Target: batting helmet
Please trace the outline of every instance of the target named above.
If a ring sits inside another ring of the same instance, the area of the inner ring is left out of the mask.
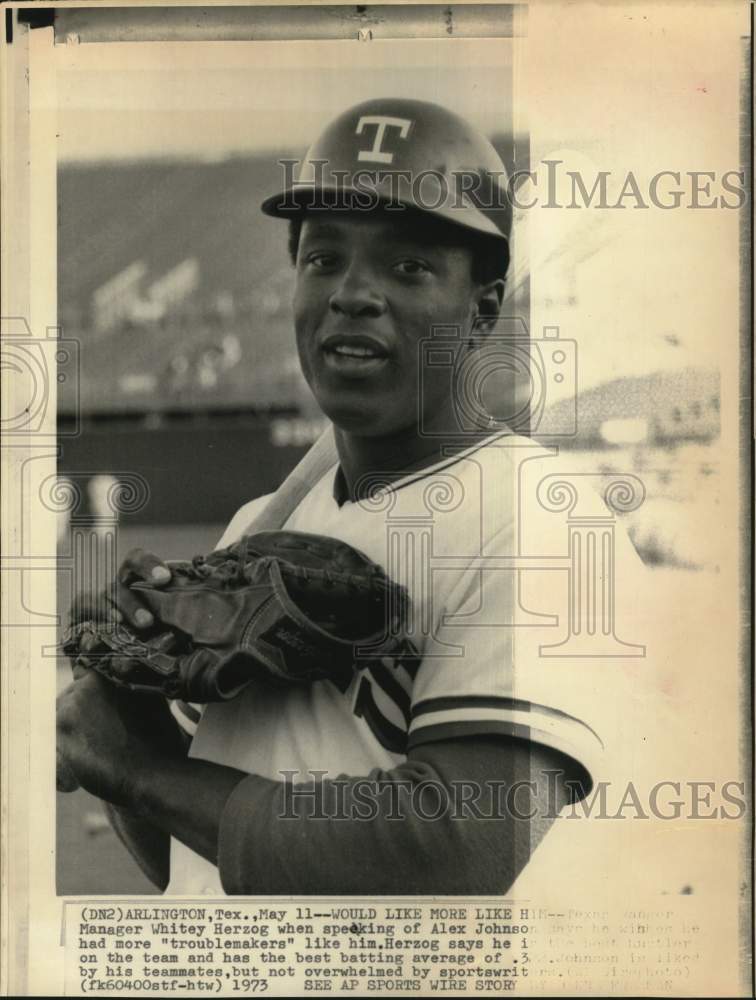
[[[505,166],[490,141],[459,116],[436,104],[409,99],[375,99],[354,106],[337,117],[310,147],[295,179],[293,170],[298,161],[282,160],[287,173],[283,191],[263,201],[262,210],[268,215],[291,218],[305,210],[344,208],[367,210],[381,205],[398,210],[403,206],[427,212],[459,226],[508,241],[513,221]]]

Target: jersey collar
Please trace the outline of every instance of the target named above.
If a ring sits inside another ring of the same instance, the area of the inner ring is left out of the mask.
[[[513,432],[508,428],[499,427],[496,432],[466,447],[462,445],[449,445],[445,446],[446,455],[440,460],[431,465],[415,470],[391,483],[380,487],[376,492],[382,494],[394,492],[450,466],[497,440],[506,436],[512,436]],[[341,465],[338,463],[335,469],[332,488],[333,498],[339,508],[350,502],[346,481]]]

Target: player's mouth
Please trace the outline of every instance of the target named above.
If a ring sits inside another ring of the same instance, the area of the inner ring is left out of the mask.
[[[389,356],[387,348],[377,339],[363,335],[333,335],[325,339],[322,348],[326,368],[347,377],[366,377],[376,373],[387,364]]]

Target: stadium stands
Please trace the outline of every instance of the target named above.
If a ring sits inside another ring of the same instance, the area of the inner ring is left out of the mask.
[[[153,162],[62,166],[59,172],[59,316],[65,335],[81,340],[81,400],[83,413],[168,410],[190,406],[213,409],[248,407],[259,411],[296,405],[305,390],[296,364],[290,306],[291,280],[284,227],[259,213],[259,203],[277,182],[275,163],[268,157],[232,159],[218,163]],[[73,400],[62,396],[59,409],[65,415]]]

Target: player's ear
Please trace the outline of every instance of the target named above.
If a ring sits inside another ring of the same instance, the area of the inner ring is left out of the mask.
[[[475,330],[479,333],[487,333],[493,328],[499,316],[503,300],[505,284],[504,279],[498,278],[478,288],[476,295],[476,309]]]

